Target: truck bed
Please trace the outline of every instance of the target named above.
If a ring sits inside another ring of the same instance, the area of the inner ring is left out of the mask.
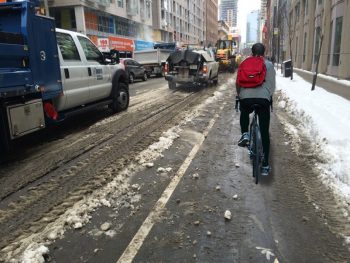
[[[160,64],[165,63],[165,62],[170,54],[174,51],[173,50],[163,49],[152,49],[154,50],[150,50],[136,51],[134,53],[134,59],[143,65]]]

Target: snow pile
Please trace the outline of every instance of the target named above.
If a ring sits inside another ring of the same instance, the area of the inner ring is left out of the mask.
[[[312,147],[320,151],[324,162],[317,165],[322,170],[322,177],[326,185],[331,186],[338,195],[340,193],[346,200],[350,200],[350,117],[350,101],[339,96],[328,92],[320,87],[311,92],[311,84],[307,82],[295,74],[293,80],[281,77],[278,73],[276,77],[278,89],[281,89],[283,100],[279,102],[279,106],[286,109],[286,111],[300,121],[299,127],[294,127],[290,124],[285,127],[289,134],[296,140],[300,141],[300,135],[306,135],[313,143]],[[302,134],[298,134],[301,129]]]
[[[28,248],[29,249],[25,251],[21,260],[22,263],[44,263],[45,261],[44,255],[46,255],[49,253],[49,249],[43,245],[33,244],[32,246]]]

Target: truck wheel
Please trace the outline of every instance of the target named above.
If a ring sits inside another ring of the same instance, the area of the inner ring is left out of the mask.
[[[176,89],[176,82],[172,81],[168,81],[168,85],[169,89]]]
[[[134,83],[134,77],[133,73],[130,73],[129,76],[129,83]]]
[[[112,109],[113,113],[115,113],[126,110],[128,108],[129,104],[129,92],[126,84],[124,83],[119,83],[117,86],[113,87],[112,100],[114,101],[108,106]]]
[[[7,157],[10,149],[10,141],[9,136],[7,131],[8,127],[5,115],[5,114],[0,107],[0,163],[4,162],[6,159],[6,155]]]
[[[147,78],[147,73],[145,72],[142,79],[144,80],[142,81],[146,81],[148,77]]]

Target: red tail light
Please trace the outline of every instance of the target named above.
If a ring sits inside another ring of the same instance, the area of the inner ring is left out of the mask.
[[[205,64],[204,62],[202,71],[204,74],[208,73],[208,67],[206,63]]]
[[[52,119],[55,120],[59,119],[58,118],[58,114],[56,110],[51,102],[44,102],[44,110],[47,116]]]

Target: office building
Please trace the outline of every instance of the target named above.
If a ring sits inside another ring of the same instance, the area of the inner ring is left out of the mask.
[[[206,31],[205,44],[207,46],[209,45],[214,47],[219,37],[218,34],[218,24],[217,20],[218,14],[218,0],[206,0],[205,17],[206,24],[205,33]]]
[[[152,41],[153,37],[152,22],[152,0],[99,0],[95,1],[89,0],[56,0],[54,1],[49,1],[49,15],[55,18],[56,26],[60,28],[72,30],[86,34],[98,45],[100,45],[100,39],[103,39],[103,43],[107,43],[108,48],[130,53],[134,50],[135,40],[146,41]]]
[[[181,43],[186,43],[197,44],[204,43],[205,35],[205,1],[199,0],[189,1],[191,0],[152,0],[153,16],[154,41],[159,41],[170,42],[175,41]]]
[[[260,14],[259,10],[257,10],[249,13],[247,17],[246,37],[246,42],[247,44],[251,43],[255,43],[259,41],[260,39]]]
[[[219,20],[223,20],[224,21],[228,24],[229,27],[236,27],[237,25],[237,4],[238,0],[221,0],[220,7],[220,15]]]

